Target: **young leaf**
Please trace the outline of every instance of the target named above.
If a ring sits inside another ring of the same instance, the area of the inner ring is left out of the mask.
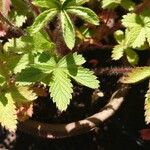
[[[126,52],[128,62],[132,65],[137,65],[139,60],[138,54],[133,50],[131,48],[127,48],[126,50],[125,48],[125,54]]]
[[[10,93],[6,93],[8,94],[1,94],[0,103],[0,121],[1,125],[10,131],[14,131],[13,132],[16,130],[17,126],[16,127],[17,121],[16,110],[15,110],[16,108],[14,103],[13,98],[12,98]]]
[[[70,103],[70,99],[72,98],[72,95],[71,95],[73,91],[72,89],[72,85],[70,80],[67,75],[68,74],[65,74],[63,70],[59,68],[57,68],[53,73],[53,77],[51,82],[50,83],[50,94],[53,99],[53,102],[55,102],[57,107],[58,107],[58,109],[62,111],[67,109],[67,107]]]
[[[114,34],[114,36],[117,42],[120,44],[125,38],[124,32],[121,30],[117,30]]]
[[[113,49],[111,57],[113,60],[118,60],[123,56],[124,52],[124,45],[122,44],[118,45],[116,45]]]
[[[149,17],[150,13],[150,9],[149,9],[147,10],[146,10],[139,15],[139,14],[132,13],[126,14],[128,15],[123,16],[122,23],[128,30],[127,35],[129,36],[126,36],[128,45],[130,45],[134,48],[138,48],[142,46],[143,46],[146,41],[146,39],[149,43],[150,27],[150,19]]]
[[[150,80],[149,82],[149,89],[148,89],[146,94],[145,97],[146,97],[145,100],[145,108],[144,106],[145,110],[145,120],[148,125],[150,122]]]
[[[30,31],[32,35],[36,33],[37,32],[42,28],[50,21],[56,16],[57,12],[58,11],[54,8],[46,10],[43,12],[38,16],[36,18],[33,24],[30,29]]]
[[[121,82],[124,83],[135,83],[150,77],[150,67],[139,67],[135,68],[129,73],[125,76],[120,79]]]
[[[78,16],[84,20],[90,23],[95,25],[99,25],[99,19],[97,15],[94,13],[96,12],[94,12],[90,9],[85,7],[79,6],[71,6],[66,9],[67,12],[75,15]]]
[[[70,18],[66,12],[67,11],[61,11],[60,15],[61,23],[61,24],[63,35],[64,40],[68,48],[71,49],[74,47],[75,43],[75,33],[73,25],[71,20],[70,19]]]

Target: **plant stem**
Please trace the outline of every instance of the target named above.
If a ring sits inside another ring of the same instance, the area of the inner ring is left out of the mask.
[[[107,76],[116,75],[121,75],[125,74],[129,72],[134,68],[131,67],[108,67],[104,68],[96,68],[94,71],[96,75],[109,75]]]
[[[15,35],[19,36],[27,34],[26,33],[26,32],[20,28],[12,24],[0,11],[0,20],[10,26],[10,32],[11,30],[14,34]]]

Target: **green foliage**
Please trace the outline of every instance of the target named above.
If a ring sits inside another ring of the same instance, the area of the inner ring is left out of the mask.
[[[92,71],[82,66],[86,61],[82,55],[77,53],[75,48],[80,48],[85,41],[85,48],[89,44],[95,46],[103,46],[103,44],[108,41],[105,31],[107,27],[107,23],[111,23],[111,31],[115,31],[114,36],[117,42],[112,51],[112,60],[118,60],[125,56],[128,62],[133,66],[138,65],[139,57],[136,52],[138,50],[146,50],[150,45],[150,9],[143,9],[141,13],[137,8],[134,11],[135,3],[131,0],[101,0],[102,8],[98,11],[99,6],[89,6],[89,4],[98,4],[94,1],[86,0],[35,0],[31,1],[11,0],[11,10],[10,7],[10,2],[7,10],[4,6],[6,5],[6,1],[2,0],[0,1],[2,13],[0,19],[0,29],[6,30],[6,36],[0,40],[0,115],[0,122],[2,126],[11,131],[15,131],[17,126],[17,121],[19,118],[17,115],[18,111],[17,109],[27,103],[31,104],[37,97],[33,89],[34,89],[35,83],[42,84],[49,87],[49,92],[52,100],[60,111],[65,111],[68,107],[72,98],[73,88],[73,83],[76,82],[81,85],[94,89],[99,87],[99,81]],[[144,67],[136,67],[132,69],[132,71],[123,76],[120,80],[120,82],[127,84],[139,82],[150,77],[150,66]],[[145,96],[145,119],[147,123],[150,123],[150,86]],[[74,52],[63,56],[58,54],[57,48],[59,47],[67,53],[67,49],[64,50],[64,43],[65,43],[68,48]],[[122,7],[124,16],[118,15],[117,17],[114,15],[119,10],[114,8],[121,6]],[[100,16],[103,20],[102,28],[94,27],[100,23],[99,22]],[[22,31],[23,35],[18,35],[17,31],[18,27]],[[84,21],[80,23],[76,25],[79,17]],[[96,8],[95,10],[99,13],[98,17],[93,10],[89,8]],[[60,37],[52,37],[60,33],[61,33]],[[76,34],[79,39],[76,42]],[[110,11],[103,9],[114,9]],[[89,23],[95,26],[84,23],[85,22]],[[59,43],[59,39],[64,41]],[[52,40],[57,41],[55,44]],[[113,14],[108,14],[112,11]],[[123,25],[119,26],[120,22]],[[48,23],[53,22],[52,25]],[[102,38],[104,34],[104,41]]]
[[[128,43],[127,40],[128,40],[125,36],[123,32],[124,31],[119,30],[117,31],[116,31],[114,35],[118,43],[118,45],[115,45],[112,52],[112,56],[111,56],[113,60],[118,60],[122,57],[123,57],[124,54],[126,54],[127,59],[130,64],[133,65],[137,65],[139,60],[139,58],[137,54]]]
[[[7,42],[6,43],[4,46],[4,50],[9,51],[13,51],[14,53],[14,51],[18,53],[25,53],[30,52],[35,53],[39,52],[42,53],[44,51],[49,51],[49,53],[53,53],[53,51],[55,47],[54,43],[50,41],[50,40],[47,35],[47,34],[41,31],[35,33],[31,36],[32,35],[23,36],[19,38],[15,39],[11,39]]]
[[[71,49],[74,47],[75,43],[75,30],[72,22],[68,14],[70,13],[71,14],[76,15],[80,17],[86,21],[91,23],[92,24],[98,25],[99,24],[99,20],[96,14],[91,10],[87,8],[78,5],[84,4],[83,3],[87,1],[77,1],[73,0],[69,1],[68,0],[64,1],[53,1],[49,2],[48,0],[42,0],[44,1],[38,0],[34,0],[33,4],[40,7],[44,7],[47,9],[38,16],[36,17],[35,21],[32,26],[30,30],[32,34],[36,33],[37,32],[42,28],[57,15],[60,17],[60,22],[64,40],[68,48]]]
[[[17,124],[17,120],[16,109],[15,111],[16,107],[15,104],[11,95],[9,94],[11,93],[7,93],[7,94],[1,92],[0,95],[1,99],[0,97],[0,121],[1,125],[10,131],[15,131],[17,127],[16,124]]]
[[[150,13],[150,9],[146,9],[148,10],[144,10],[144,12],[143,12],[139,15],[134,13],[130,13],[124,16],[123,15],[122,23],[128,30],[127,35],[128,33],[127,39],[126,39],[128,43],[128,45],[130,45],[134,48],[138,48],[142,46],[146,41],[146,39],[149,44],[150,44],[150,37],[149,39],[150,31],[150,17],[149,19]]]
[[[52,74],[52,79],[49,84],[50,85],[50,89],[51,97],[53,98],[53,102],[55,102],[57,107],[58,107],[58,109],[62,111],[67,109],[67,107],[70,103],[70,99],[72,98],[73,88],[72,90],[73,85],[71,84],[71,80],[69,79],[67,75],[63,70],[62,68],[58,68],[54,70]]]
[[[120,81],[123,83],[135,83],[150,77],[150,67],[137,67],[135,68],[125,76],[123,78],[122,77]]]
[[[56,102],[57,107],[62,111],[67,109],[68,104],[70,103],[70,99],[72,98],[71,93],[73,92],[71,83],[70,78],[72,78],[77,82],[81,84],[94,89],[99,87],[99,81],[97,80],[95,75],[93,75],[93,72],[80,66],[84,63],[85,63],[85,59],[81,55],[77,55],[77,53],[73,53],[66,56],[65,56],[59,60],[56,61],[55,57],[51,57],[45,62],[43,62],[43,61],[45,57],[44,55],[41,55],[36,58],[38,58],[35,62],[35,64],[32,64],[31,67],[24,69],[17,77],[17,83],[20,85],[29,85],[37,81],[42,82],[49,85],[50,86],[50,90],[51,98],[52,96],[54,102]],[[30,75],[35,74],[33,77]]]
[[[61,19],[61,24],[63,35],[64,40],[68,48],[71,49],[74,47],[75,43],[75,33],[73,25],[67,13],[65,12],[67,11],[61,11],[60,17]]]
[[[5,82],[5,77],[4,76],[0,74],[0,86],[4,84]]]
[[[129,10],[133,10],[135,6],[134,2],[133,2],[130,0],[102,0],[102,8],[107,9],[105,8],[112,9],[113,9],[119,5],[120,5],[125,9]]]

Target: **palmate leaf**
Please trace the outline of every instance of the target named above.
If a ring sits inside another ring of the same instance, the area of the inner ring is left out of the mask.
[[[145,96],[145,108],[144,106],[145,110],[145,120],[148,125],[150,122],[150,80],[149,82],[149,86],[147,92]]]
[[[42,28],[50,21],[55,17],[57,13],[57,9],[55,8],[50,9],[46,10],[43,12],[37,17],[36,18],[33,24],[30,29],[31,34],[35,34],[37,32]]]
[[[72,95],[71,95],[73,91],[71,81],[68,77],[66,73],[64,73],[63,69],[59,68],[57,68],[53,73],[53,77],[51,82],[50,83],[50,94],[53,99],[53,102],[57,104],[55,105],[59,108],[58,109],[62,111],[67,109],[67,107],[70,103],[70,99],[72,98]]]
[[[84,63],[85,63],[85,59],[80,54],[78,55],[77,53],[69,54],[60,59],[60,60],[56,61],[54,57],[46,57],[44,53],[39,55],[36,59],[35,64],[31,65],[33,67],[27,68],[22,70],[20,74],[18,74],[16,78],[16,82],[20,85],[29,85],[36,82],[41,82],[46,84],[50,86],[50,92],[54,102],[56,102],[56,106],[61,110],[66,110],[66,109],[69,104],[72,97],[71,93],[73,92],[70,78],[72,78],[80,84],[84,85],[91,88],[98,88],[99,86],[99,82],[93,72],[80,66]]]
[[[16,127],[17,121],[17,117],[16,112],[15,108],[16,109],[13,99],[10,93],[4,94],[1,93],[0,100],[0,121],[1,125],[10,131],[14,131],[13,132],[16,130],[17,126]]]
[[[138,48],[142,46],[143,46],[146,41],[147,40],[150,45],[149,41],[150,29],[150,19],[149,17],[150,13],[150,9],[146,9],[148,10],[143,10],[145,11],[140,14],[130,13],[126,14],[128,15],[123,16],[122,23],[128,30],[126,31],[129,31],[125,34],[127,34],[126,38],[128,45],[132,46],[134,48]]]
[[[112,51],[112,55],[111,56],[113,60],[118,60],[122,57],[123,57],[124,54],[126,54],[127,59],[130,64],[133,65],[137,65],[139,60],[139,58],[137,54],[130,46],[129,42],[132,42],[127,40],[130,39],[127,37],[132,35],[127,34],[128,32],[126,29],[125,34],[124,36],[124,32],[120,30],[117,30],[114,34],[114,36],[118,43],[118,45],[114,46],[114,47]]]
[[[85,86],[92,88],[98,88],[99,86],[99,82],[96,77],[97,76],[93,75],[93,72],[88,69],[81,67],[81,65],[85,63],[85,60],[82,55],[77,55],[77,53],[73,53],[75,54],[70,54],[62,58],[58,63],[58,67],[62,68],[63,70],[64,71],[72,78],[77,82]]]
[[[66,11],[71,14],[73,14],[77,16],[90,23],[95,25],[99,25],[99,21],[98,16],[94,13],[96,12],[94,12],[90,9],[85,7],[79,6],[71,6],[67,8]]]
[[[75,43],[75,33],[74,28],[72,22],[70,18],[66,12],[67,11],[61,11],[60,13],[61,25],[63,36],[65,42],[68,48],[71,49],[74,47]]]
[[[138,67],[136,68],[135,68],[125,76],[120,79],[121,82],[124,83],[135,83],[150,77],[150,67]]]

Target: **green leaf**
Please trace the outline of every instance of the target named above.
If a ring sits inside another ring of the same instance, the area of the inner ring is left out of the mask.
[[[78,67],[77,72],[77,74],[75,75],[71,74],[67,69],[66,72],[67,74],[74,79],[74,80],[82,85],[86,86],[90,88],[94,89],[99,87],[99,80],[98,82],[97,78],[93,73],[93,72],[86,68],[80,67]]]
[[[137,65],[139,60],[138,54],[133,50],[129,48],[128,48],[126,49],[125,50],[125,54],[126,52],[128,62],[132,65]]]
[[[50,8],[58,8],[59,6],[59,2],[60,4],[59,0],[33,0],[32,4],[33,4],[39,7]]]
[[[29,86],[13,86],[15,87],[11,87],[11,91],[10,89],[11,95],[13,99],[17,105],[22,105],[24,103],[30,102],[38,98],[37,97],[37,96]]]
[[[130,35],[126,36],[127,37],[129,38],[126,38],[127,44],[132,46],[133,48],[137,48],[138,46],[138,48],[142,46],[146,40],[145,35],[145,29],[139,26],[135,27],[137,28],[132,28],[129,32],[125,33]]]
[[[2,86],[5,82],[5,77],[4,76],[0,74],[0,86]]]
[[[150,80],[149,82],[149,86],[147,92],[145,96],[145,108],[144,106],[145,110],[145,121],[148,125],[150,122]]]
[[[146,26],[145,31],[146,37],[149,44],[150,47],[150,26],[149,28],[147,27]]]
[[[53,99],[53,102],[55,102],[57,107],[58,107],[58,109],[62,111],[67,109],[67,107],[70,103],[70,98],[71,100],[72,96],[71,94],[73,93],[72,86],[71,82],[67,75],[68,74],[65,74],[63,70],[59,68],[57,69],[53,72],[53,78],[51,82],[50,83],[50,92],[51,92],[50,94]]]
[[[14,103],[13,98],[12,98],[10,93],[5,94],[5,95],[1,93],[0,104],[0,121],[1,125],[10,131],[14,131],[13,132],[16,130],[17,126],[16,127],[17,123],[17,119],[16,110],[15,110],[16,108]]]
[[[102,8],[106,9],[107,8],[114,8],[120,4],[121,2],[121,0],[102,0]]]
[[[35,34],[37,32],[42,28],[50,21],[56,16],[57,12],[58,11],[54,8],[48,10],[46,10],[43,12],[38,16],[36,18],[33,24],[30,29],[31,34]]]
[[[127,29],[126,32],[127,30],[126,40],[128,45],[132,46],[134,48],[139,48],[144,45],[144,44],[146,41],[146,39],[149,43],[150,41],[149,42],[150,28],[150,19],[149,17],[150,13],[150,9],[148,9],[144,10],[141,14],[129,13],[127,15],[123,16],[122,23]]]
[[[123,16],[122,23],[125,27],[127,27],[131,28],[136,26],[140,26],[139,25],[137,25],[141,23],[141,19],[134,13],[128,13],[128,14]]]
[[[79,54],[78,55],[76,51],[75,53],[71,54],[69,54],[66,56],[65,56],[61,59],[59,61],[57,65],[60,67],[73,67],[75,64],[75,66],[79,66],[85,63],[86,62],[83,56]]]
[[[121,45],[116,45],[113,49],[111,57],[113,60],[118,60],[122,57],[124,53],[124,49],[125,49],[123,44],[119,44]]]
[[[95,12],[88,8],[80,6],[71,6],[66,9],[67,12],[75,15],[90,23],[95,25],[99,25],[99,19],[97,15],[96,16]]]
[[[114,36],[117,42],[120,44],[125,38],[124,32],[120,30],[117,30],[114,34]]]
[[[102,8],[107,9],[105,8],[112,9],[113,9],[119,5],[120,5],[124,8],[128,10],[133,10],[135,6],[135,4],[130,0],[102,0]]]
[[[76,0],[77,5],[81,5],[87,2],[89,2],[89,0]]]
[[[20,54],[14,54],[10,53],[11,57],[8,57],[7,61],[6,64],[7,62],[7,67],[14,73],[16,74],[17,73],[21,72],[21,70],[26,68],[29,63],[29,55],[27,54],[22,54],[24,55]]]
[[[150,67],[137,67],[135,68],[129,73],[125,76],[120,79],[121,82],[124,83],[135,83],[143,80],[150,77]]]
[[[45,76],[46,76],[48,75],[44,73],[40,70],[32,67],[24,69],[23,69],[20,74],[19,73],[16,77],[16,83],[18,83],[20,85],[29,85],[33,83],[41,81]]]
[[[54,56],[51,56],[47,54],[46,56],[46,53],[42,53],[42,54],[36,57],[35,58],[34,64],[29,65],[40,70],[45,73],[51,73],[56,67],[56,61]]]
[[[15,7],[15,11],[16,10],[18,15],[26,15],[29,9],[27,4],[26,3],[26,2],[19,0],[11,0],[11,2],[13,6],[14,9]]]
[[[48,38],[47,34],[43,32],[38,32],[34,34],[32,35],[34,36],[26,35],[28,36],[23,36],[19,38],[15,39],[11,39],[7,42],[6,42],[4,46],[4,50],[8,51],[23,52],[36,52],[34,53],[40,52],[40,53],[44,51],[50,51],[48,52],[53,53],[54,48],[54,46],[55,48],[54,43],[51,42]]]
[[[71,49],[74,47],[75,43],[75,33],[73,25],[71,20],[70,19],[70,18],[66,12],[67,11],[61,11],[60,15],[61,23],[62,31],[64,40],[68,48]]]
[[[135,3],[131,0],[122,0],[121,2],[121,6],[125,9],[130,11],[134,10],[135,6]]]

